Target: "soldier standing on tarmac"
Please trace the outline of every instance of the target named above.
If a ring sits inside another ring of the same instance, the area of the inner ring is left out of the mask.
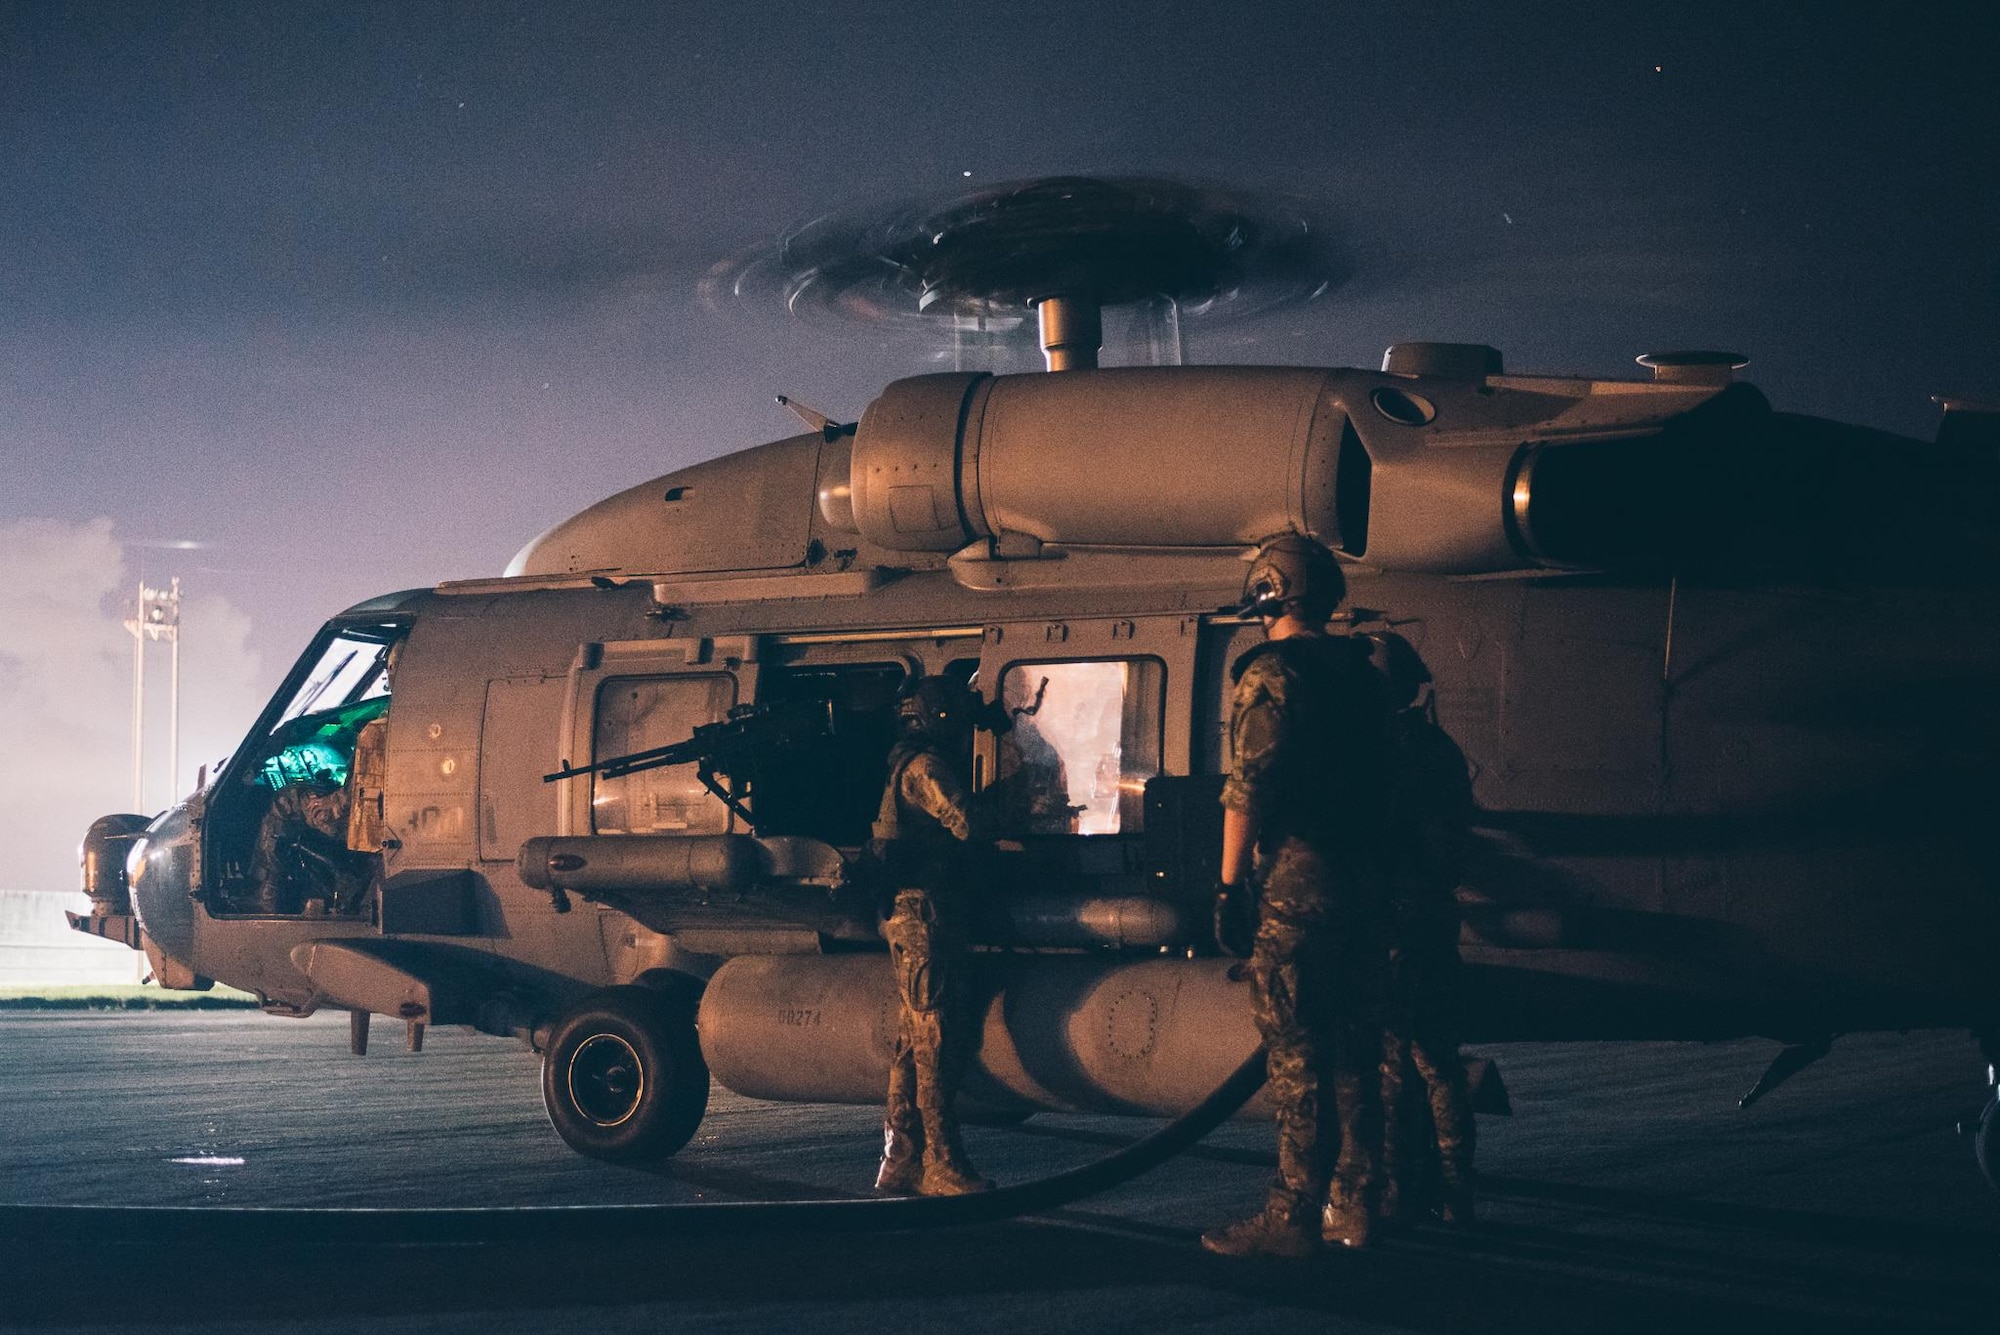
[[[1387,632],[1371,635],[1395,713],[1392,724],[1395,755],[1390,985],[1382,1070],[1384,1131],[1379,1212],[1385,1221],[1409,1222],[1433,1204],[1446,1224],[1470,1224],[1474,1210],[1472,1162],[1476,1127],[1464,1066],[1459,1055],[1456,1017],[1459,917],[1455,892],[1464,874],[1469,827],[1475,807],[1464,753],[1439,725],[1420,695],[1433,678],[1420,656],[1403,637]]]
[[[1237,660],[1233,671],[1232,766],[1222,799],[1225,809],[1218,937],[1239,947],[1254,875],[1261,895],[1248,962],[1257,1024],[1265,1043],[1278,1127],[1278,1172],[1264,1210],[1202,1237],[1204,1248],[1225,1255],[1307,1256],[1324,1241],[1362,1247],[1369,1239],[1381,1115],[1379,1074],[1386,964],[1386,792],[1390,772],[1389,714],[1381,683],[1359,641],[1325,636],[1324,626],[1345,595],[1345,580],[1331,552],[1310,538],[1290,533],[1264,543],[1245,582],[1246,609],[1261,617],[1268,641]]]
[[[893,909],[883,927],[895,974],[901,1012],[885,1110],[884,1148],[875,1189],[884,1194],[956,1195],[990,1189],[993,1184],[973,1171],[961,1143],[953,1102],[969,1054],[964,1003],[965,910],[968,844],[987,838],[980,812],[972,804],[967,773],[976,702],[968,688],[941,677],[918,680],[898,701],[899,740],[889,753],[889,774],[874,834],[895,891]]]

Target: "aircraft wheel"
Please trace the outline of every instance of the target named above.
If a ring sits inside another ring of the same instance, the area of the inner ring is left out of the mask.
[[[591,1157],[622,1163],[646,1162],[670,1156],[690,1139],[705,1113],[711,1080],[696,1037],[693,1009],[671,997],[640,986],[619,986],[589,996],[558,1020],[543,1057],[542,1086],[546,1110],[554,1129],[571,1148]]]
[[[1974,1141],[1974,1150],[1979,1167],[1989,1184],[1996,1190],[2000,1190],[2000,1094],[1988,1100],[1980,1120]]]

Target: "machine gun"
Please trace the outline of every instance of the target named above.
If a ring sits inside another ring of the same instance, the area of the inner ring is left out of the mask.
[[[694,762],[700,783],[754,829],[756,824],[745,802],[761,770],[833,734],[831,701],[795,701],[761,705],[743,705],[731,708],[721,721],[697,726],[685,741],[600,760],[585,766],[568,765],[543,777],[546,783],[596,772],[611,780],[648,769]]]

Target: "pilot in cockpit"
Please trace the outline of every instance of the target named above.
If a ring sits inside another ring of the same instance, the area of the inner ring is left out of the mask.
[[[266,761],[259,778],[277,790],[260,822],[250,868],[254,911],[267,914],[351,915],[363,911],[382,847],[381,808],[388,702],[386,693],[317,716],[325,721]],[[386,669],[392,674],[396,657],[394,646],[387,655]]]
[[[347,787],[323,770],[302,780],[279,788],[261,822],[251,866],[256,912],[298,915],[316,900],[323,908],[343,906],[365,891],[366,877],[345,841],[352,801]]]

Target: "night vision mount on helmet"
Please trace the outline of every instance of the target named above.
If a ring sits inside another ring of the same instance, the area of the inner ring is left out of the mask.
[[[911,682],[898,696],[896,714],[899,726],[908,733],[937,737],[959,732],[969,733],[973,726],[976,703],[972,693],[960,682],[941,677],[925,677]]]
[[[1276,618],[1292,612],[1317,625],[1325,622],[1346,597],[1346,581],[1334,556],[1324,545],[1300,534],[1286,534],[1262,543],[1244,580],[1243,611],[1259,617]]]

